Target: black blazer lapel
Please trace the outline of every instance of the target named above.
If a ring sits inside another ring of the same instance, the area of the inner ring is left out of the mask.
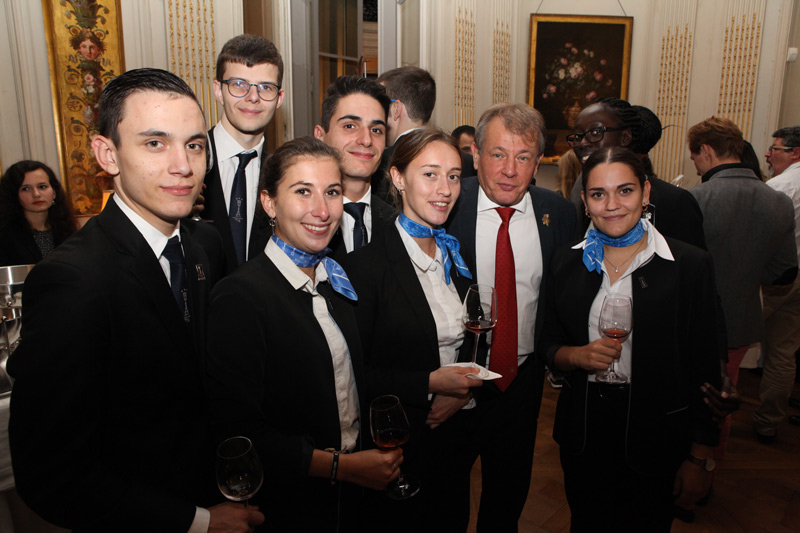
[[[226,270],[229,274],[238,266],[238,262],[228,216],[228,211],[225,201],[221,183],[220,166],[217,156],[217,152],[212,128],[207,132],[214,160],[213,165],[208,171],[204,180],[206,186],[205,195],[205,208],[201,214],[202,218],[212,223],[221,236],[226,260]]]
[[[109,201],[101,214],[97,216],[98,222],[119,253],[128,260],[121,258],[120,265],[127,265],[130,273],[140,284],[143,292],[147,294],[153,305],[153,311],[158,314],[165,329],[173,339],[177,346],[186,346],[188,331],[181,312],[178,308],[163,270],[149,245],[133,224],[113,201]]]
[[[431,353],[438,353],[438,336],[436,331],[435,322],[426,297],[423,291],[413,265],[396,227],[389,226],[384,236],[387,258],[390,263],[391,272],[407,297],[414,314],[418,318],[419,328],[415,331],[415,335],[423,336],[431,347]]]

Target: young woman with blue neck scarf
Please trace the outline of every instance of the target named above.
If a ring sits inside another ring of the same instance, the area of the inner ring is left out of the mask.
[[[208,330],[207,386],[213,431],[218,441],[240,434],[251,439],[264,465],[265,483],[251,501],[270,517],[265,528],[277,531],[361,531],[361,487],[379,490],[398,476],[403,452],[372,450],[369,435],[368,395],[353,304],[358,298],[342,266],[326,256],[327,246],[337,229],[342,213],[342,175],[337,151],[308,136],[285,143],[264,163],[260,185],[261,205],[274,224],[274,233],[264,252],[244,264],[214,287]]]
[[[713,469],[712,451],[720,432],[701,394],[702,383],[720,384],[715,282],[709,253],[683,242],[662,236],[641,214],[648,202],[649,185],[641,159],[627,148],[613,147],[594,151],[584,166],[583,200],[594,227],[583,242],[557,251],[551,264],[544,326],[540,349],[550,367],[563,374],[567,382],[560,392],[553,435],[559,444],[568,502],[572,513],[571,531],[670,531],[673,503],[689,508],[707,492]],[[624,342],[602,337],[597,323],[605,296],[631,297],[633,312],[633,332]],[[596,381],[596,373],[607,370],[613,360],[630,381],[624,385],[609,385]]]
[[[483,383],[468,376],[475,368],[446,365],[471,358],[471,335],[465,336],[461,318],[461,303],[473,279],[459,253],[460,243],[441,229],[460,194],[461,162],[457,144],[449,134],[436,129],[418,129],[398,139],[390,164],[392,191],[401,213],[381,238],[347,257],[344,263],[359,294],[356,310],[367,368],[374,394],[394,394],[400,398],[408,415],[411,433],[405,449],[404,473],[418,478],[421,483],[421,492],[411,500],[401,502],[377,501],[375,515],[382,531],[386,531],[385,512],[391,512],[392,524],[388,524],[388,531],[408,531],[411,526],[428,531],[458,530],[455,525],[470,512],[453,501],[454,494],[469,488],[469,466],[456,466],[451,461],[461,443],[454,437],[453,420],[470,401],[470,389]]]

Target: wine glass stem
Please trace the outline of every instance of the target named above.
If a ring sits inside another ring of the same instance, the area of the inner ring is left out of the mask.
[[[472,359],[472,364],[475,365],[476,363],[478,346],[480,335],[480,333],[475,333],[475,341],[473,346]]]

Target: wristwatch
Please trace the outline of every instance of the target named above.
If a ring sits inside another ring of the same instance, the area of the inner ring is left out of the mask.
[[[699,458],[689,453],[687,460],[701,467],[708,472],[714,471],[716,464],[713,458]]]

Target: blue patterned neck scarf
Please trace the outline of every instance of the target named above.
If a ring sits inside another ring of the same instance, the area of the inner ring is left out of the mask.
[[[589,230],[583,252],[583,262],[589,271],[602,272],[602,264],[604,257],[604,245],[616,247],[625,247],[634,244],[640,240],[644,234],[645,230],[643,222],[640,220],[629,232],[622,236],[617,238],[610,237],[594,229]]]
[[[433,237],[437,246],[441,251],[443,257],[445,278],[447,284],[450,285],[450,274],[451,264],[455,264],[456,269],[460,275],[468,279],[473,279],[463,259],[460,254],[460,244],[456,238],[447,234],[444,229],[433,229],[418,223],[410,219],[401,213],[399,216],[399,222],[401,226],[411,237],[420,238],[426,238]]]
[[[353,301],[357,301],[357,295],[344,270],[336,261],[325,255],[331,251],[328,248],[316,254],[310,254],[301,250],[297,249],[280,239],[277,235],[273,234],[271,238],[277,245],[293,262],[296,266],[304,268],[311,267],[315,267],[318,263],[322,263],[328,275],[329,281],[333,289],[344,296]]]

